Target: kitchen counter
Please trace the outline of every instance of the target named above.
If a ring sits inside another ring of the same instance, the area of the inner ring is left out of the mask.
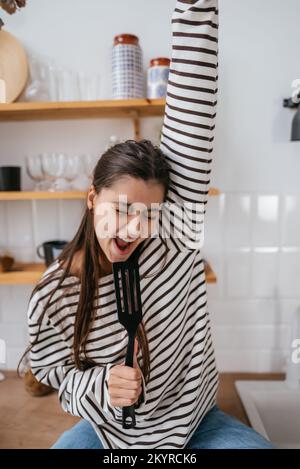
[[[259,373],[220,373],[220,385],[218,395],[218,405],[224,412],[234,416],[240,420],[244,423],[250,426],[250,424],[234,384],[238,380],[283,380],[286,376],[282,373],[265,373],[267,374]]]
[[[49,448],[62,432],[74,425],[79,419],[63,412],[59,404],[56,392],[44,397],[32,397],[25,391],[23,381],[18,377],[14,371],[6,372],[6,380],[0,383],[0,448]],[[234,385],[235,380],[281,380],[285,378],[283,374],[230,373],[229,373],[220,373],[220,384],[218,396],[218,405],[225,412],[236,417],[245,423],[250,425]]]

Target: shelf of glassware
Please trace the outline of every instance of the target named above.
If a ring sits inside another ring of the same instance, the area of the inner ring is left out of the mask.
[[[64,199],[65,200],[76,200],[85,199],[87,195],[87,192],[83,191],[50,192],[36,191],[0,191],[0,201],[29,200],[47,200],[51,199],[58,200]],[[220,195],[220,190],[216,188],[210,188],[209,193],[210,196],[215,196]]]
[[[4,272],[0,272],[0,285],[26,285],[36,284],[45,270],[46,269],[45,264],[35,263],[15,263],[11,271]],[[207,283],[216,283],[216,276],[211,267],[206,261],[205,263],[205,271],[206,279]]]
[[[18,102],[7,104],[0,104],[0,121],[18,121],[35,120],[68,119],[99,118],[129,118],[159,116],[163,116],[165,107],[165,99],[159,99],[151,100],[145,99],[135,99],[131,100],[103,100],[91,101],[61,102]]]

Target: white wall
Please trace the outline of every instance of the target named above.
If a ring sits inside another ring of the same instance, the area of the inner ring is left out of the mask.
[[[212,184],[222,188],[222,197],[210,199],[206,223],[205,253],[218,275],[218,284],[209,286],[209,303],[219,367],[223,370],[264,371],[282,371],[288,343],[288,326],[291,314],[300,302],[300,195],[298,180],[300,172],[300,144],[288,142],[293,112],[282,108],[282,98],[289,96],[291,80],[299,76],[299,65],[294,59],[298,52],[296,45],[300,43],[300,30],[298,23],[300,4],[295,0],[220,0],[220,92]],[[58,64],[75,70],[100,71],[102,76],[102,98],[110,98],[110,51],[113,35],[123,32],[131,32],[139,35],[144,54],[145,69],[151,57],[170,54],[171,33],[170,18],[175,0],[138,0],[106,2],[97,0],[78,1],[64,0],[28,0],[27,7],[14,16],[2,14],[7,30],[15,34],[28,49],[56,60]],[[132,138],[132,127],[129,121],[103,120],[0,124],[0,164],[23,163],[25,154],[59,150],[74,153],[100,154],[111,134]],[[0,334],[8,343],[8,368],[14,367],[26,341],[26,302],[32,287],[2,287],[0,291]],[[9,246],[15,255],[24,260],[34,259],[31,202],[10,203],[0,203],[0,247]],[[70,202],[37,202],[39,228],[35,242],[56,237],[70,237],[79,221],[82,203]],[[160,117],[143,121],[143,136],[156,140],[161,124]],[[31,182],[24,176],[23,187],[29,189]]]

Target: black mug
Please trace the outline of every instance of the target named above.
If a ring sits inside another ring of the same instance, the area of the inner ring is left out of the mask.
[[[42,259],[44,259],[47,267],[59,256],[64,248],[68,243],[67,241],[55,240],[51,241],[50,241],[42,243],[41,245],[37,247],[37,255]],[[43,253],[40,253],[41,249],[43,249]]]
[[[20,191],[21,189],[21,167],[17,166],[1,166],[0,169],[0,191]]]

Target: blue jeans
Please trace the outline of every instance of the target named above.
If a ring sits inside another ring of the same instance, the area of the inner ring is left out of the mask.
[[[243,424],[235,418],[224,413],[215,405],[206,415],[188,442],[185,448],[202,449],[276,449],[273,444],[251,428]],[[101,442],[90,423],[84,420],[80,420],[75,426],[63,433],[51,449],[103,449]]]

